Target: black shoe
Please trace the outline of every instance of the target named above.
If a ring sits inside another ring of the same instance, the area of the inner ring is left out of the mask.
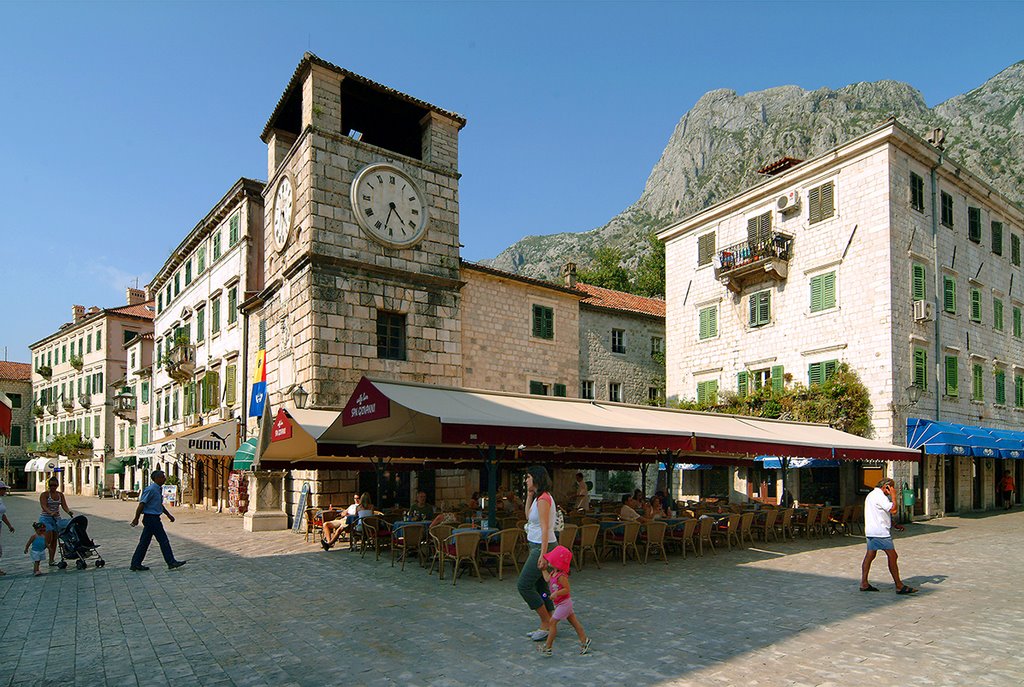
[[[327,540],[322,538],[321,540],[321,544],[322,548],[326,551],[330,549],[331,545]]]
[[[186,561],[176,561],[170,564],[169,563],[168,568],[172,570],[183,566],[188,562]]]
[[[133,571],[148,571],[150,568],[146,566],[140,565],[137,566],[133,565],[134,566],[130,566],[130,570]]]

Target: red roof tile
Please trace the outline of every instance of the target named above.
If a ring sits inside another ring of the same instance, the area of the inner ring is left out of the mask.
[[[151,320],[155,318],[155,314],[154,301],[151,300],[146,302],[137,304],[105,309],[108,313],[117,314],[133,317],[145,318]]]
[[[576,289],[585,293],[586,297],[582,300],[580,304],[639,313],[665,318],[665,300],[650,298],[577,282]]]
[[[27,381],[31,381],[31,365],[27,363],[23,363],[4,361],[0,361],[0,379],[8,380]]]

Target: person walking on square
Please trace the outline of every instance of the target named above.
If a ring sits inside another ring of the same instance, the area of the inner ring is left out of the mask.
[[[1010,471],[1006,469],[1000,483],[1000,487],[1004,498],[1005,508],[1007,510],[1011,510],[1013,503],[1013,499],[1015,488],[1015,483]]]
[[[36,522],[33,526],[35,533],[28,540],[25,546],[25,554],[28,554],[31,547],[31,559],[33,562],[33,572],[34,576],[41,576],[40,565],[45,557],[48,544],[48,532],[47,527],[44,523]]]
[[[41,511],[39,522],[46,527],[46,538],[49,551],[49,567],[56,565],[55,560],[60,512],[61,508],[71,517],[75,515],[68,507],[64,494],[58,490],[59,482],[56,477],[51,477],[48,481],[48,489],[39,496]]]
[[[903,531],[904,527],[898,524],[892,524],[892,514],[897,513],[897,492],[894,480],[887,478],[881,480],[865,499],[864,513],[867,550],[862,563],[862,575],[860,590],[867,592],[880,590],[870,584],[868,580],[871,564],[880,550],[885,552],[889,571],[894,581],[897,594],[911,594],[919,591],[904,584],[900,577],[897,561],[898,557],[889,529],[893,527],[899,531]]]
[[[162,470],[156,470],[151,473],[151,482],[139,496],[139,504],[130,526],[137,527],[141,515],[143,523],[143,530],[137,547],[132,558],[130,571],[145,571],[150,569],[142,564],[152,539],[156,538],[169,569],[175,569],[185,565],[187,561],[179,561],[174,558],[169,540],[160,519],[160,515],[166,515],[171,523],[176,520],[163,505],[162,487],[167,478]]]
[[[557,541],[554,531],[554,525],[556,506],[550,493],[551,483],[546,469],[542,466],[533,466],[528,469],[526,479],[527,495],[525,509],[527,518],[526,529],[529,554],[521,569],[517,584],[517,590],[532,611],[536,612],[540,621],[540,627],[526,634],[534,641],[542,641],[548,637],[550,619],[554,606],[549,597],[549,590],[541,571],[544,566],[542,555],[548,552],[549,545]]]
[[[4,482],[0,480],[0,522],[5,525],[6,525],[10,532],[14,533],[15,530],[6,515],[6,507],[3,501],[3,497],[7,495],[8,485]],[[0,560],[2,560],[3,552],[1,543],[0,546]],[[0,568],[0,576],[6,574],[4,570]]]
[[[577,633],[580,643],[580,654],[588,654],[591,642],[574,612],[573,602],[570,595],[569,573],[573,554],[568,548],[559,545],[542,557],[542,573],[549,586],[549,597],[554,605],[554,610],[551,616],[547,640],[540,650],[543,656],[551,656],[553,643],[557,633],[557,623],[562,620],[568,620]]]

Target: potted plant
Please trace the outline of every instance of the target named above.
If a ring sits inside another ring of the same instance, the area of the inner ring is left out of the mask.
[[[44,408],[40,405],[33,405],[32,412],[35,417],[39,418],[43,417],[44,413]]]
[[[69,358],[69,363],[77,370],[81,371],[83,366],[83,357],[73,354]]]
[[[52,368],[47,365],[41,365],[36,368],[36,372],[46,379],[49,380],[52,376]]]

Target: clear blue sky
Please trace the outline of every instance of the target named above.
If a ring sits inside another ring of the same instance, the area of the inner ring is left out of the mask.
[[[524,235],[587,230],[601,225],[636,199],[679,118],[709,89],[726,88],[744,92],[790,83],[809,89],[884,79],[904,80],[919,88],[930,106],[973,88],[1021,58],[1022,3],[516,3],[242,3],[86,3],[5,3],[0,4],[0,131],[5,138],[0,173],[0,357],[28,362],[28,346],[69,320],[71,305],[121,305],[129,283],[146,284],[180,240],[240,176],[266,178],[266,148],[258,137],[304,50],[468,118],[461,137],[461,238],[467,260],[490,258]]]

